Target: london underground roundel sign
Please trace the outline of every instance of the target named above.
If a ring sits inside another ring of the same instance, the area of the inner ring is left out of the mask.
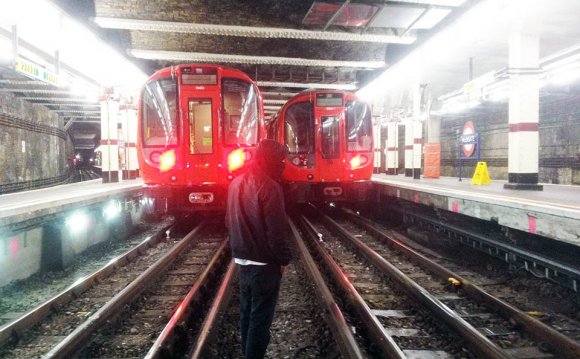
[[[472,121],[467,121],[464,126],[461,138],[463,144],[462,147],[463,152],[466,157],[470,157],[473,153],[475,148],[475,130]]]

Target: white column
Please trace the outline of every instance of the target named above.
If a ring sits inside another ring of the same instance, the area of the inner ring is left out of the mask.
[[[422,146],[423,141],[423,137],[422,133],[423,125],[421,121],[413,121],[413,179],[420,179],[421,175]]]
[[[538,184],[539,152],[539,37],[527,35],[520,32],[515,32],[510,36],[509,49],[509,63],[510,85],[509,112],[508,159],[508,175],[509,183],[505,184],[504,189],[542,190],[542,186]]]
[[[101,147],[102,161],[102,183],[113,182],[118,182],[119,178],[118,174],[119,170],[118,131],[117,126],[117,119],[119,108],[118,102],[111,100],[102,100],[101,103]]]
[[[387,160],[386,173],[390,175],[396,175],[398,166],[398,124],[395,122],[389,122],[388,124],[387,141],[386,145],[387,153]]]
[[[414,134],[413,127],[413,122],[411,119],[407,119],[404,124],[405,128],[405,156],[404,160],[405,170],[405,177],[413,177],[413,138]]]
[[[378,118],[373,126],[373,130],[374,160],[374,167],[373,171],[376,173],[380,173],[381,163],[381,132],[382,126],[380,117]]]
[[[128,153],[128,161],[129,179],[134,179],[139,177],[139,166],[137,152],[137,147],[136,147],[138,131],[137,122],[137,112],[136,107],[132,106],[128,111],[128,142],[126,146]]]

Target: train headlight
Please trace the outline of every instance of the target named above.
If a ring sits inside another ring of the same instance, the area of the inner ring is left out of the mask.
[[[174,149],[167,151],[160,155],[159,159],[160,165],[160,171],[162,172],[166,172],[170,170],[174,167],[176,162],[176,157]]]
[[[367,163],[368,159],[365,155],[355,155],[350,161],[351,170],[352,169],[356,169]]]
[[[242,167],[245,161],[246,154],[245,156],[245,154],[244,149],[240,148],[231,152],[228,156],[227,162],[228,164],[228,169],[231,173],[232,172]]]

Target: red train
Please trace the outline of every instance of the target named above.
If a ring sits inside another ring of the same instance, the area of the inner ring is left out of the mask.
[[[317,201],[359,201],[367,199],[370,187],[370,180],[373,170],[373,140],[371,110],[369,105],[357,98],[355,94],[349,92],[326,90],[317,90],[300,93],[286,103],[267,125],[267,137],[288,145],[289,153],[283,179],[286,184],[287,196],[296,202]]]
[[[249,168],[258,141],[265,136],[263,108],[263,100],[257,86],[249,77],[239,70],[212,65],[184,64],[163,69],[152,75],[141,90],[138,113],[138,157],[146,192],[146,200],[150,210],[157,214],[168,213],[179,214],[198,210],[225,209],[228,185],[235,176]]]

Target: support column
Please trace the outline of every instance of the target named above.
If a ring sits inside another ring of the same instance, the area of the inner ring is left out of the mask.
[[[132,106],[128,111],[128,142],[126,146],[128,153],[128,161],[129,179],[136,179],[139,175],[139,167],[137,151],[137,147],[136,147],[138,131],[137,124],[137,112],[136,107]]]
[[[386,168],[386,174],[391,175],[396,175],[398,166],[398,124],[395,122],[389,122],[387,129],[388,130],[387,134],[386,147],[387,151]]]
[[[510,82],[509,115],[508,160],[508,176],[509,182],[503,186],[507,189],[532,190],[542,190],[544,186],[538,185],[539,155],[539,38],[535,36],[525,35],[519,32],[510,36],[509,66]]]
[[[404,160],[405,168],[405,177],[413,177],[413,138],[414,134],[413,127],[413,122],[411,119],[407,119],[404,124],[405,128],[405,156]]]
[[[379,117],[373,125],[373,132],[374,160],[374,164],[373,173],[380,173],[381,165],[381,139],[382,119]]]
[[[413,121],[414,125],[413,126],[414,133],[413,138],[413,179],[421,179],[421,170],[422,150],[422,146],[423,140],[422,133],[423,125],[421,121]]]
[[[119,109],[119,105],[117,101],[107,99],[101,101],[101,138],[102,170],[102,183],[114,182],[118,182],[119,178],[118,174],[119,170],[118,131],[117,122],[117,117]]]

